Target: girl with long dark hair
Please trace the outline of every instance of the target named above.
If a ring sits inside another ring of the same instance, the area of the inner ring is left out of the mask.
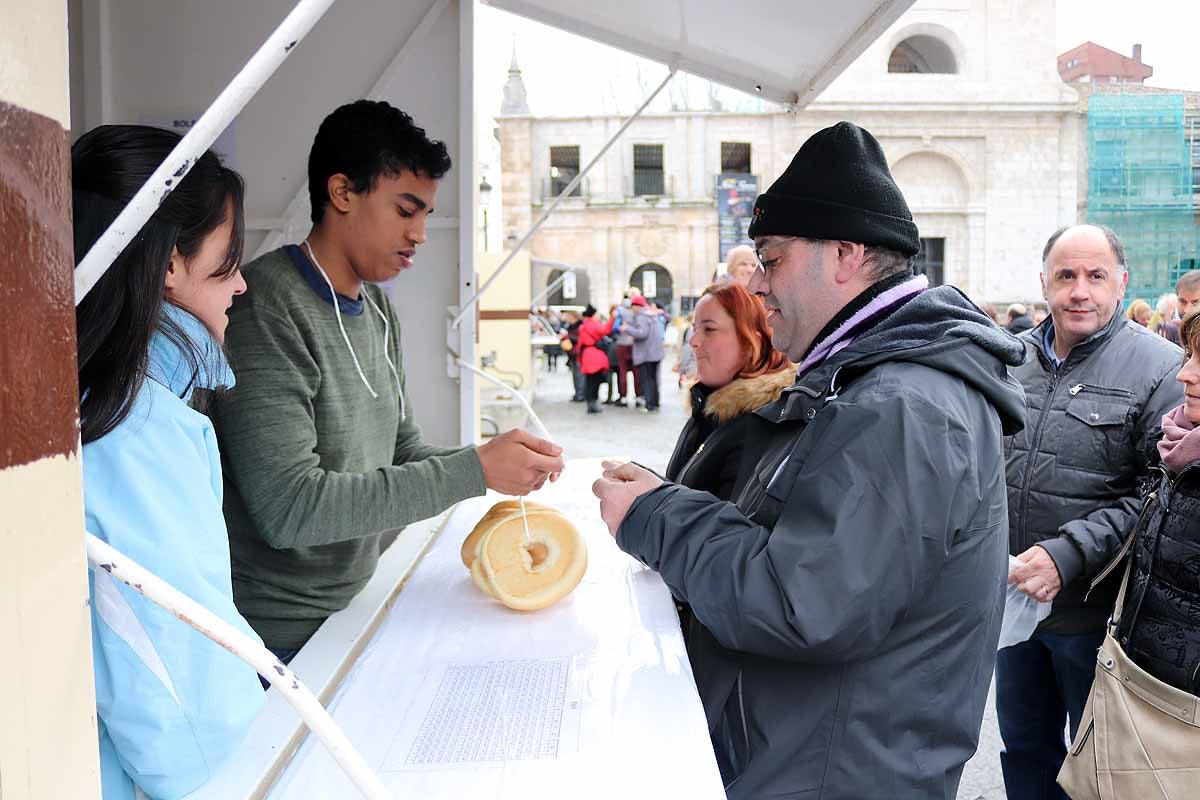
[[[198,390],[211,391],[234,384],[222,350],[226,308],[246,288],[239,271],[243,241],[243,181],[208,151],[199,158],[76,309],[86,528],[249,635],[255,635],[233,606],[229,549],[222,509],[222,476],[215,435],[208,418],[194,409]],[[236,748],[264,699],[254,669],[105,572],[90,575],[99,742],[104,800],[132,800],[139,791],[153,797],[179,797],[203,785]],[[102,126],[82,136],[72,148],[75,254],[80,260],[178,142],[178,135],[152,127]]]

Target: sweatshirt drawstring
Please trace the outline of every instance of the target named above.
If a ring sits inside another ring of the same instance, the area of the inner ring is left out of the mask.
[[[390,341],[390,327],[389,322],[386,316],[379,307],[370,297],[368,293],[364,290],[363,295],[371,306],[382,320],[384,325],[384,357],[393,375],[395,381],[400,403],[400,418],[402,422],[405,417],[405,402],[402,388],[397,369],[391,359],[388,353],[388,345]]]
[[[330,280],[317,258],[309,242],[306,238],[303,243],[313,264],[326,283],[330,290],[332,302],[341,334],[360,379],[373,398],[378,399],[378,395],[366,378],[341,319],[338,297]],[[390,335],[390,326],[386,316],[364,289],[363,296],[383,321],[384,325],[384,357],[395,379],[400,405],[400,421],[405,419],[405,401],[397,369],[387,353]]]

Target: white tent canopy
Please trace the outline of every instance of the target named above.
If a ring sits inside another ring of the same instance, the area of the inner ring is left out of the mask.
[[[718,0],[679,0],[651,3],[635,0],[483,0],[487,5],[500,8],[770,100],[800,107],[811,101],[913,4],[913,0],[845,0],[835,3],[812,0],[758,0],[752,3],[732,4]]]

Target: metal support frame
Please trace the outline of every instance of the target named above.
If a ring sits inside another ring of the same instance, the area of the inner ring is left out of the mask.
[[[461,223],[458,230],[458,278],[454,298],[456,302],[475,287],[477,279],[475,213],[478,202],[478,187],[474,177],[474,165],[478,163],[475,109],[475,0],[459,0],[459,90],[458,103],[460,164],[470,164],[472,168],[461,168],[458,175],[459,217]],[[474,445],[479,436],[478,388],[474,374],[457,371],[447,376],[459,383],[459,440],[462,445]],[[448,348],[457,356],[474,364],[477,345],[477,324],[473,314],[464,325],[447,327]]]
[[[163,200],[186,175],[192,165],[212,144],[328,9],[335,0],[301,0],[216,99],[120,213],[116,219],[90,249],[75,271],[75,304],[79,305],[91,289],[153,214]]]
[[[455,363],[462,369],[475,374],[509,393],[527,412],[537,435],[542,438],[551,441],[555,441],[546,428],[526,398],[515,388],[505,383],[498,378],[458,358]]]
[[[107,572],[250,665],[287,699],[365,798],[372,800],[389,800],[393,797],[317,699],[291,670],[262,645],[200,604],[180,592],[142,566],[89,532],[86,536],[87,557],[93,569]]]
[[[562,285],[568,275],[573,274],[582,270],[582,268],[556,262],[547,262],[543,261],[540,263],[553,263],[558,268],[562,270],[562,274],[536,295],[531,298],[530,303],[531,310],[536,307],[539,301],[548,297],[557,289]]]
[[[456,329],[472,311],[473,307],[557,208],[574,190],[631,124],[640,117],[648,106],[668,84],[677,72],[676,67],[671,66],[666,76],[658,86],[609,139],[590,161],[560,193],[538,219],[512,249],[484,284],[460,308],[458,313],[451,322],[451,327]]]

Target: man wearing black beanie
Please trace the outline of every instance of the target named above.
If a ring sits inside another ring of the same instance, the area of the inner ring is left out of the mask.
[[[1024,350],[954,287],[931,288],[911,271],[919,234],[875,137],[846,121],[815,134],[802,146],[785,172],[757,201],[750,230],[761,264],[749,286],[768,306],[773,344],[800,365],[796,381],[779,400],[753,413],[734,505],[664,481],[634,465],[611,463],[594,489],[619,547],[659,572],[673,593],[694,609],[688,649],[729,798],[955,798],[963,764],[975,752],[999,635],[1008,545],[1003,437],[1025,426],[1024,395],[1007,369],[1021,362]]]

